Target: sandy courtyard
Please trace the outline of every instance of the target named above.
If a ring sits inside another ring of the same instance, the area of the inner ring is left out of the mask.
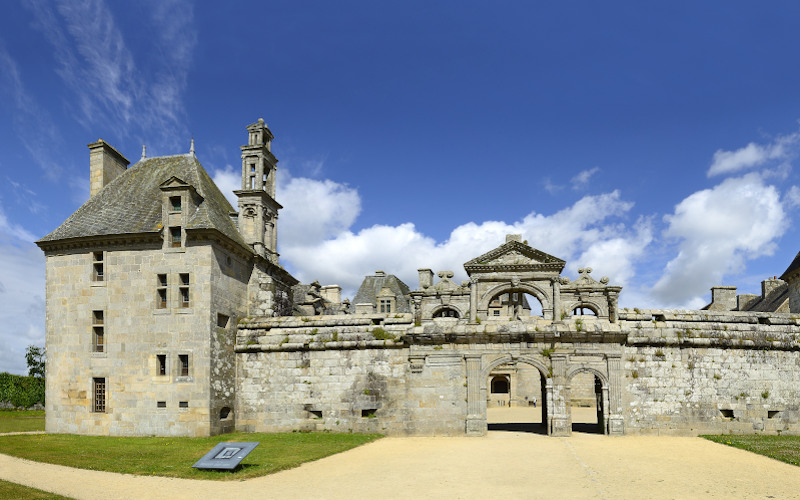
[[[407,499],[538,498],[619,499],[754,498],[800,498],[800,468],[697,438],[661,437],[607,437],[600,435],[577,433],[568,438],[555,438],[529,433],[494,431],[484,438],[385,438],[350,451],[269,476],[238,482],[213,482],[120,475],[35,463],[0,455],[0,478],[81,499],[146,498],[194,499],[199,498],[345,499]],[[508,414],[490,415],[490,419],[515,418]]]

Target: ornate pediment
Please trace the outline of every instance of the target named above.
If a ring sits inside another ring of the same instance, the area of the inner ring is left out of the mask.
[[[560,273],[565,265],[565,261],[529,246],[521,241],[511,240],[493,250],[471,260],[464,265],[466,271],[470,275],[475,272],[518,271],[552,271]]]
[[[172,176],[167,180],[160,185],[161,189],[175,188],[179,188],[192,187],[188,183],[176,176]]]

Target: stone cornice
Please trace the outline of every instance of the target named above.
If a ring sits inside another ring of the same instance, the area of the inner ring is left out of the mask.
[[[127,245],[145,243],[157,243],[160,248],[161,242],[161,237],[160,232],[148,232],[146,233],[112,234],[110,235],[96,235],[81,237],[47,241],[40,240],[35,242],[44,252],[54,252],[62,250],[68,250],[86,248],[92,248]]]

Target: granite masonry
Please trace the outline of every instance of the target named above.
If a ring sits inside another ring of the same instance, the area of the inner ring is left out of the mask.
[[[469,280],[453,282],[454,272],[421,268],[416,291],[384,270],[367,276],[350,304],[336,285],[301,284],[280,266],[277,245],[276,159],[271,152],[272,134],[262,119],[248,127],[248,144],[242,147],[242,185],[234,211],[193,154],[146,158],[128,168],[129,161],[101,139],[90,145],[91,198],[57,229],[37,242],[47,257],[47,431],[83,434],[205,436],[233,431],[313,431],[378,432],[391,435],[484,435],[488,430],[487,407],[536,406],[542,410],[541,431],[556,437],[573,431],[572,409],[580,405],[596,409],[595,431],[606,434],[800,433],[800,253],[781,276],[763,281],[762,295],[737,295],[735,287],[713,287],[711,303],[702,310],[621,309],[617,306],[621,288],[581,267],[575,281],[561,275],[567,262],[532,247],[519,234],[464,264]]]

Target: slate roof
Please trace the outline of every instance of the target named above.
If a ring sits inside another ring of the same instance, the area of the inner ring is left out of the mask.
[[[785,281],[791,281],[791,279],[800,269],[800,251],[798,253],[792,262],[786,270],[779,278]]]
[[[383,288],[387,288],[392,291],[396,298],[397,313],[409,313],[410,309],[407,298],[410,292],[409,287],[396,276],[389,274],[378,274],[365,277],[354,298],[351,304],[361,304],[366,303],[377,304],[377,295]]]
[[[54,231],[39,240],[39,244],[76,238],[148,233],[159,233],[164,222],[162,218],[162,196],[161,185],[172,177],[177,177],[193,187],[203,199],[185,229],[189,231],[196,229],[214,229],[246,248],[250,249],[241,236],[230,216],[233,208],[194,155],[189,154],[148,158],[138,162],[108,184],[84,204]]]

